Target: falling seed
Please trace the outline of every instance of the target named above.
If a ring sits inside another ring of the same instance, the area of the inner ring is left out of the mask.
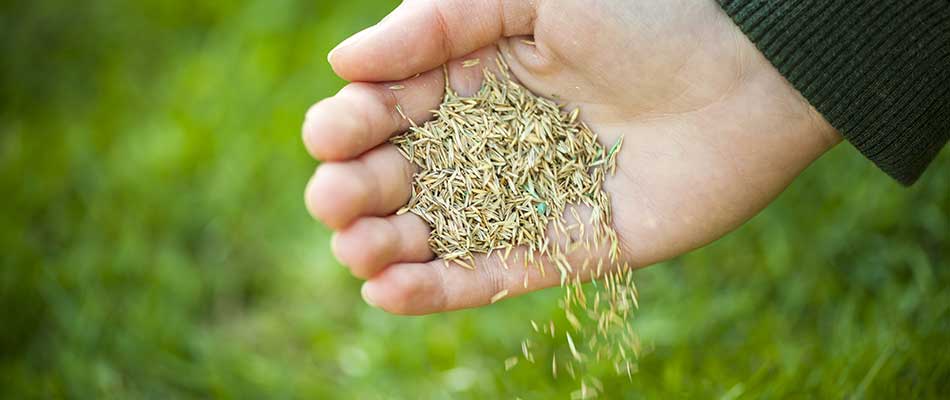
[[[565,317],[575,330],[580,330],[582,326],[581,323],[577,317],[568,309],[565,314]]]
[[[393,85],[388,87],[390,88],[388,89],[396,91],[405,89],[405,86],[403,85]]]
[[[497,293],[491,297],[491,299],[490,303],[493,304],[507,296],[509,292],[507,289],[506,289]]]
[[[506,371],[511,370],[511,369],[518,364],[519,360],[517,357],[510,357],[506,359],[504,363]]]
[[[565,332],[571,353],[574,358],[579,361],[582,361],[582,359],[576,348],[571,336],[569,332]]]
[[[524,358],[528,361],[532,363],[534,363],[534,359],[533,354],[530,350],[530,342],[527,340],[523,340],[521,345],[522,347],[522,351]]]
[[[465,68],[468,68],[476,66],[480,64],[480,59],[475,59],[464,60],[461,67]]]

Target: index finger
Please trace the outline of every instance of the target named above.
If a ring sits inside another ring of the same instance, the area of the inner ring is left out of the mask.
[[[415,74],[435,68],[448,61],[489,45],[504,37],[530,34],[533,30],[533,24],[535,16],[534,2],[514,0],[407,0],[381,22],[349,38],[332,51],[328,58],[335,72],[341,77],[350,81],[386,81],[404,79]]]

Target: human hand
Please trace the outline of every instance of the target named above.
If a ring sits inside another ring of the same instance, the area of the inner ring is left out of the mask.
[[[608,147],[623,134],[625,144],[618,156],[618,171],[605,182],[614,210],[613,224],[619,236],[625,260],[638,267],[662,261],[702,246],[730,232],[768,205],[804,168],[841,140],[832,127],[794,90],[713,1],[681,0],[645,1],[611,0],[588,2],[565,0],[407,0],[384,20],[341,44],[328,58],[336,74],[352,82],[335,95],[316,104],[307,113],[302,135],[310,154],[323,161],[306,188],[306,203],[312,215],[336,230],[332,246],[336,257],[358,277],[368,279],[362,293],[369,303],[398,314],[424,314],[488,304],[491,297],[504,289],[515,295],[559,284],[559,274],[502,267],[496,258],[476,257],[477,271],[444,267],[427,246],[428,226],[414,214],[393,214],[408,201],[413,168],[386,139],[409,128],[394,108],[398,104],[416,122],[430,119],[445,90],[441,65],[448,63],[451,86],[462,95],[475,92],[481,81],[481,68],[462,68],[460,60],[477,58],[491,66],[498,51],[504,54],[514,78],[534,92],[581,109],[581,117]],[[603,256],[598,250],[568,256],[575,262]]]

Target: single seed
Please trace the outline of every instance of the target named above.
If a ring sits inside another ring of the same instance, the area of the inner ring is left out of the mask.
[[[571,336],[569,332],[565,332],[566,334],[567,341],[569,345],[569,348],[573,357],[578,361],[582,361],[582,359],[576,348]]]
[[[509,357],[509,358],[505,360],[504,365],[505,363],[505,369],[506,371],[510,370],[516,366],[520,360],[516,357]]]
[[[509,291],[506,289],[497,293],[491,297],[491,305],[508,296]]]

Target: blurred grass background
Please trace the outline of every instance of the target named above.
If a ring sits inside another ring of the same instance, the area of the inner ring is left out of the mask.
[[[302,204],[302,189],[314,166],[299,141],[299,127],[305,107],[343,86],[324,60],[328,50],[347,35],[375,22],[395,6],[393,1],[226,0],[213,2],[92,0],[79,3],[13,0],[0,3],[0,249],[0,398],[292,398],[363,399],[566,398],[578,383],[552,379],[546,367],[503,370],[501,360],[517,352],[531,320],[557,316],[555,289],[481,309],[417,318],[393,317],[363,305],[358,283],[328,255],[328,230],[311,221]],[[950,392],[950,242],[950,154],[945,150],[920,183],[908,190],[898,186],[845,144],[818,162],[771,207],[735,233],[702,250],[637,273],[642,307],[637,323],[648,348],[633,379],[605,376],[606,398],[888,398],[939,397]]]

